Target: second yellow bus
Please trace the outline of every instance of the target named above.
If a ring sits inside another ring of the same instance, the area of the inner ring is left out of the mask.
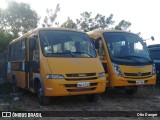
[[[154,85],[156,82],[156,75],[155,64],[154,64],[146,47],[142,40],[138,35],[128,32],[120,30],[94,30],[96,31],[92,31],[88,32],[88,34],[93,41],[94,44],[100,57],[102,64],[105,70],[107,81],[108,81],[107,86],[114,87],[121,87],[125,88],[126,92],[130,94],[133,94],[137,92],[137,90],[138,86],[147,85]]]

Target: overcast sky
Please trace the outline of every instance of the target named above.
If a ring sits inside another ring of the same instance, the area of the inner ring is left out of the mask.
[[[158,13],[160,10],[160,1],[158,0],[17,0],[15,1],[28,3],[30,4],[32,9],[36,10],[40,17],[41,16],[45,16],[46,8],[50,8],[54,10],[57,4],[59,3],[61,9],[59,13],[56,21],[60,22],[61,23],[67,20],[67,16],[74,20],[77,18],[80,18],[80,13],[85,12],[83,11],[92,12],[93,16],[99,13],[106,16],[107,18],[110,14],[114,14],[113,20],[115,20],[117,24],[119,22],[123,19],[132,23],[132,25],[129,29],[133,32],[136,33],[141,32],[141,37],[145,38],[145,39],[149,38],[153,35],[155,37],[155,41],[150,41],[146,42],[149,44],[153,44],[157,43],[160,44],[160,28],[159,30],[160,24],[160,14]],[[0,0],[0,7],[4,7],[5,6],[4,1],[6,0]]]

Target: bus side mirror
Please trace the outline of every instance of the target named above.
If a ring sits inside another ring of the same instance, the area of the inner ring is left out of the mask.
[[[34,50],[33,53],[33,61],[34,61],[38,62],[39,60],[39,54],[38,50]]]
[[[99,40],[95,40],[94,44],[95,42],[95,48],[98,49],[99,49]]]
[[[95,40],[95,48],[98,49],[100,48],[100,40],[103,38],[99,37],[96,39]]]
[[[36,39],[38,38],[38,35],[35,34],[33,37]]]
[[[151,40],[154,41],[154,37],[152,36],[151,35]]]

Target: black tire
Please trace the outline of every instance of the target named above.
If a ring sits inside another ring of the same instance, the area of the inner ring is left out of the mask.
[[[99,99],[99,95],[97,94],[88,94],[90,95],[86,95],[87,100],[90,102],[97,102]]]
[[[138,89],[138,87],[127,87],[125,90],[126,94],[129,95],[133,95],[137,93]]]
[[[13,93],[17,93],[18,92],[17,81],[15,77],[13,77],[12,82]]]
[[[39,84],[37,92],[38,91],[37,93],[38,99],[40,105],[48,105],[50,102],[50,98],[43,95],[43,90],[40,83]]]

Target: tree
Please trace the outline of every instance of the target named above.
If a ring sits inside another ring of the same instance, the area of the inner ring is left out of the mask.
[[[77,29],[77,27],[76,23],[72,22],[74,21],[68,17],[66,22],[64,22],[61,26],[61,27],[66,28],[70,28]]]
[[[111,29],[126,30],[131,26],[131,23],[130,22],[125,20],[121,20],[115,27],[113,26],[115,22],[113,19],[113,14],[111,14],[107,17],[103,15],[99,14],[96,14],[95,17],[92,17],[92,12],[84,12],[80,14],[82,16],[78,19],[76,19],[76,23],[74,23],[72,19],[68,18],[68,20],[61,25],[62,27],[71,28],[76,28],[85,32],[90,31],[97,29]]]
[[[115,29],[120,30],[127,30],[131,25],[131,23],[127,21],[123,20],[121,20],[118,25],[115,26]]]
[[[2,52],[7,49],[9,43],[12,37],[10,34],[2,29],[0,29],[0,52]]]
[[[113,25],[114,23],[113,19],[112,21],[113,17],[113,14],[110,14],[110,16],[106,18],[106,16],[99,14],[98,14],[94,17],[92,19],[91,15],[92,17],[92,13],[90,12],[85,12],[81,13],[81,18],[79,19],[77,19],[77,25],[78,29],[83,30],[85,32],[90,31],[96,29],[105,29],[109,28],[109,25]]]
[[[92,26],[93,22],[92,23],[93,18],[92,20],[91,15],[93,13],[90,12],[84,12],[80,14],[81,16],[81,18],[80,19],[76,19],[77,28],[86,32],[90,30]]]
[[[31,9],[29,4],[24,3],[20,3],[13,1],[9,1],[8,4],[8,8],[0,12],[0,25],[1,27],[9,32],[10,32],[15,36],[13,37],[18,37],[19,35],[19,33],[24,33],[28,31],[37,27],[38,21],[39,19],[37,14],[36,11],[35,11]]]
[[[93,26],[95,26],[94,29],[108,29],[110,25],[113,25],[115,21],[111,20],[113,19],[113,14],[110,14],[110,16],[106,18],[106,16],[99,14],[97,14],[94,19],[94,23],[97,23]]]
[[[57,22],[55,22],[56,18],[57,18],[57,14],[60,10],[60,6],[61,5],[57,4],[56,8],[54,12],[54,14],[52,9],[47,9],[46,12],[47,14],[44,19],[44,24],[43,22],[42,27],[53,27],[54,21],[57,26],[60,24]]]

